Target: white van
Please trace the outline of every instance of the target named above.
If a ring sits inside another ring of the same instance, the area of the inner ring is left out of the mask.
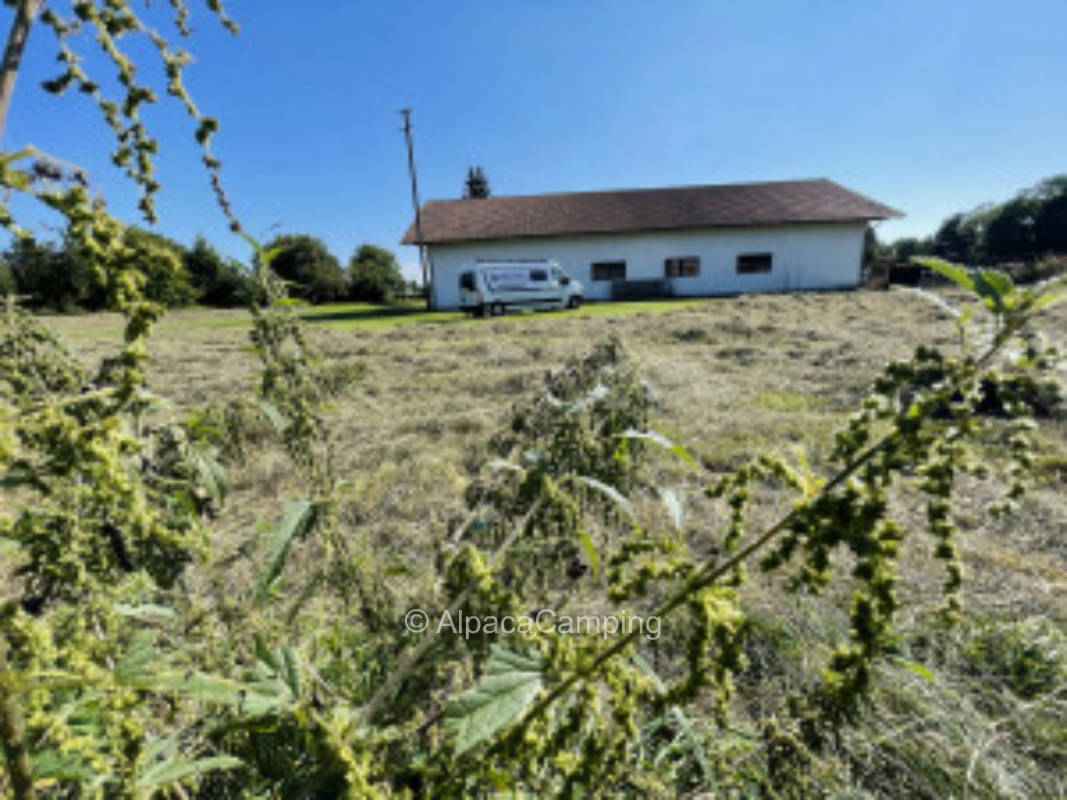
[[[583,288],[581,283],[567,275],[555,261],[479,261],[462,271],[459,277],[459,305],[462,310],[477,316],[502,314],[510,308],[554,309],[565,308],[577,308],[583,300]]]

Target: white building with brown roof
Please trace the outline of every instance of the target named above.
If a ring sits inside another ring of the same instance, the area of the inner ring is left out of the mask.
[[[901,216],[898,211],[825,179],[773,182],[427,201],[421,211],[421,230],[431,269],[432,298],[435,309],[458,308],[459,274],[479,261],[554,260],[584,284],[587,300],[608,300],[632,295],[701,296],[750,292],[845,288],[856,286],[860,280],[865,230],[871,221]],[[414,222],[401,242],[419,244]]]

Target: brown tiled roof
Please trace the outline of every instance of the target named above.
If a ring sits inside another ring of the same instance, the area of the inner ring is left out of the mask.
[[[421,210],[424,242],[436,243],[584,234],[668,230],[714,227],[759,226],[788,223],[859,221],[902,216],[901,212],[856,193],[826,179],[606,191],[428,201]],[[413,223],[401,243],[416,244],[417,240]]]

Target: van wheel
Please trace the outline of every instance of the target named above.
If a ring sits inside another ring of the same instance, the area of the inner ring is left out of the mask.
[[[472,316],[477,318],[481,318],[486,316],[486,310],[484,305],[479,305],[474,308],[472,312]]]
[[[575,295],[569,298],[567,305],[568,308],[573,309],[577,309],[581,304],[581,296]]]
[[[500,316],[505,313],[505,309],[503,303],[499,302],[493,302],[489,307],[489,312],[491,316]]]

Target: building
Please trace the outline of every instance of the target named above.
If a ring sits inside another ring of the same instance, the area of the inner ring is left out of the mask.
[[[902,216],[900,212],[825,179],[771,182],[427,201],[421,211],[421,229],[432,271],[432,302],[436,309],[457,308],[459,272],[476,261],[552,259],[585,285],[586,299],[605,300],[627,296],[635,290],[644,295],[686,296],[853,287],[859,284],[865,233],[870,221]],[[419,244],[413,223],[401,243]]]

